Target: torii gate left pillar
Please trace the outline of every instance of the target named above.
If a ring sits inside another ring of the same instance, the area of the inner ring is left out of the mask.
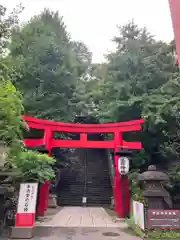
[[[36,147],[45,146],[47,151],[51,154],[53,148],[93,148],[110,149],[114,149],[115,156],[114,160],[115,172],[113,188],[114,190],[114,196],[115,210],[117,214],[120,218],[124,218],[128,216],[130,212],[130,190],[129,186],[128,177],[126,176],[123,182],[120,174],[118,170],[118,162],[119,156],[116,156],[116,152],[122,149],[139,150],[143,148],[140,142],[127,142],[123,140],[123,133],[128,132],[141,131],[141,126],[144,122],[144,120],[137,120],[126,122],[117,123],[101,124],[73,124],[56,122],[38,119],[25,116],[23,118],[28,124],[29,128],[44,130],[44,137],[41,139],[25,139],[24,142],[27,147],[32,148]],[[107,141],[88,141],[87,136],[88,133],[110,133],[114,135],[114,139]],[[54,139],[54,132],[80,133],[80,140],[58,140]],[[43,195],[41,204],[45,211],[47,208],[47,195]],[[122,184],[124,184],[123,188],[125,193],[122,192]]]

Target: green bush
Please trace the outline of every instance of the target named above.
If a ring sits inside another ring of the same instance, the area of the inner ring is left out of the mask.
[[[138,184],[138,173],[136,172],[130,172],[129,175],[130,185],[131,183],[130,187],[131,185],[131,195],[133,200],[138,201],[142,203],[146,206],[147,206],[147,203],[143,195],[143,191]]]
[[[129,228],[133,231],[136,236],[140,236],[141,238],[145,238],[146,236],[146,234],[139,228],[140,227],[136,225],[134,221],[134,219],[132,216],[130,219],[126,219],[126,222]]]
[[[19,151],[21,151],[23,147],[23,129],[27,127],[25,122],[22,120],[23,108],[22,102],[22,98],[21,94],[17,91],[15,87],[11,82],[10,80],[1,79],[0,82],[0,141],[4,142],[6,146],[10,147],[10,154],[13,155],[17,155]]]
[[[55,174],[53,168],[52,168],[56,161],[51,157],[50,157],[46,154],[41,154],[34,151],[28,151],[24,152],[21,152],[17,157],[13,159],[13,167],[19,171],[18,180],[21,182],[33,182],[44,183],[45,180],[50,180],[54,178]]]

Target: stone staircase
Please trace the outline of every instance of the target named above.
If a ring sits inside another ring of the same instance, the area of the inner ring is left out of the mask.
[[[76,149],[69,157],[69,168],[64,169],[62,175],[59,186],[58,195],[58,204],[61,206],[83,206],[81,205],[90,206],[108,206],[111,204],[112,190],[110,179],[110,171],[109,171],[107,155],[105,150],[97,149]],[[83,198],[87,200],[83,204]]]

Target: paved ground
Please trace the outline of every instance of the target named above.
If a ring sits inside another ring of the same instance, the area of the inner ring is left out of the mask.
[[[122,240],[140,240],[140,238],[130,235],[127,230],[127,225],[122,221],[114,222],[111,216],[108,215],[106,211],[102,208],[82,207],[65,207],[61,209],[53,211],[44,218],[37,222],[34,236],[33,240]],[[5,237],[4,238],[0,238],[0,240],[6,240],[9,238]]]
[[[108,227],[102,228],[93,227],[87,228],[78,227],[74,228],[61,228],[57,227],[53,228],[47,227],[39,227],[36,232],[36,237],[32,240],[140,240],[140,238],[135,237],[128,234],[123,231],[121,230],[123,229],[113,227],[113,228]]]
[[[125,223],[121,222],[122,223],[117,223],[113,222],[112,217],[110,217],[104,209],[105,208],[97,207],[64,207],[64,208],[54,215],[53,218],[48,219],[40,223],[37,223],[37,226],[62,227],[104,227],[121,227],[126,227]]]
[[[127,233],[127,225],[123,221],[115,222],[113,221],[112,217],[108,215],[104,208],[92,207],[65,207],[57,212],[52,218],[48,218],[42,222],[37,223],[37,227],[34,240],[59,240],[57,239],[66,240],[115,240],[119,239],[128,240],[139,240],[139,238],[132,236]]]

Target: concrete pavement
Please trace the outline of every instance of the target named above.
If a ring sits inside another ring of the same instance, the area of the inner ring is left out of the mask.
[[[119,239],[128,240],[139,240],[140,238],[127,234],[127,226],[122,219],[122,221],[114,222],[111,216],[109,216],[105,209],[100,207],[64,207],[59,211],[52,217],[36,224],[37,228],[36,229],[35,236],[34,240],[85,240],[115,240]]]
[[[33,240],[139,240],[141,238],[130,235],[127,230],[127,226],[123,220],[115,222],[112,218],[106,211],[106,210],[100,207],[65,207],[53,211],[45,217],[43,217],[40,221],[36,222],[35,234]],[[8,240],[8,237],[4,236],[0,240]]]
[[[42,223],[37,223],[37,226],[62,227],[112,227],[125,227],[126,225],[124,222],[116,223],[112,220],[112,216],[111,218],[107,213],[104,208],[100,207],[64,207],[63,209],[58,212],[50,219],[46,221],[40,222]]]
[[[86,228],[78,227],[74,228],[53,227],[54,228],[46,227],[38,227],[35,234],[37,236],[32,240],[140,240],[140,238],[133,236],[130,235],[121,230],[123,229],[113,227],[113,228],[107,227],[109,228],[100,228],[94,227]]]

